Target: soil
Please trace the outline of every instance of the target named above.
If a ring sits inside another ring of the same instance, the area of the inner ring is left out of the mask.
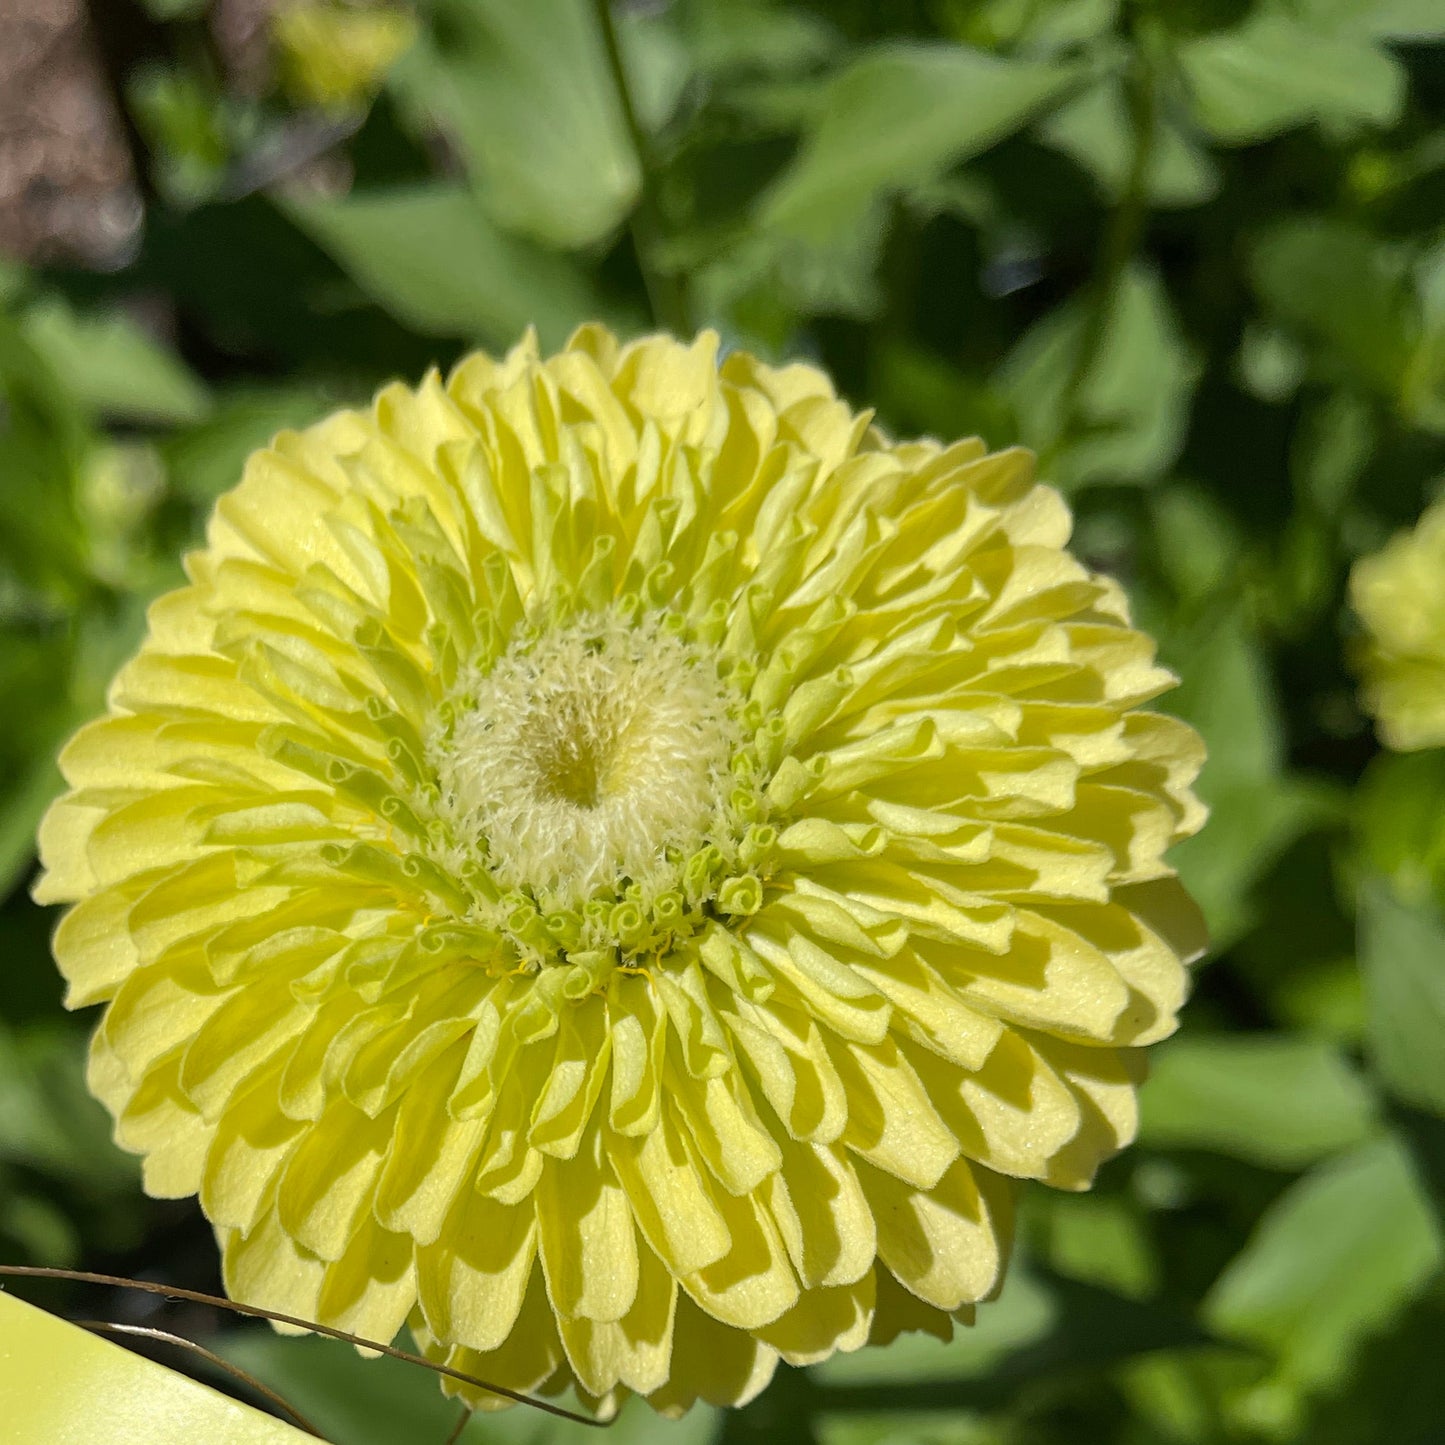
[[[104,267],[121,264],[132,247],[141,215],[123,134],[105,86],[79,0],[0,0],[0,256],[35,262],[75,262]]]

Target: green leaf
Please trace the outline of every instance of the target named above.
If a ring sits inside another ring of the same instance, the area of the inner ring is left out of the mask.
[[[751,233],[714,261],[692,274],[692,290],[704,315],[728,316],[736,327],[776,350],[789,346],[799,316],[833,315],[864,319],[877,315],[884,298],[875,274],[886,228],[883,216],[876,208],[850,228],[823,242],[778,232]]]
[[[1277,328],[1251,322],[1245,326],[1236,360],[1237,377],[1251,394],[1263,401],[1277,403],[1285,402],[1296,393],[1306,374],[1308,359],[1303,349],[1292,336]]]
[[[899,341],[881,343],[875,351],[869,392],[893,434],[972,435],[986,436],[994,446],[1007,445],[1011,438],[1012,419],[1008,405],[984,384],[965,375],[961,370],[922,348]]]
[[[50,362],[27,341],[13,322],[0,312],[0,560],[18,582],[45,595],[72,600],[75,590],[84,586],[85,540],[75,498],[75,480],[95,439],[85,415]]]
[[[437,122],[456,136],[492,218],[500,225],[559,247],[587,246],[607,235],[628,215],[640,191],[640,169],[629,138],[592,5],[586,0],[437,0],[434,26],[394,68],[390,85],[405,107],[428,127]]]
[[[1436,41],[1445,36],[1445,16],[1436,0],[1351,0],[1351,8],[1359,12],[1364,26],[1372,34],[1382,39],[1425,42]]]
[[[429,334],[474,338],[498,347],[512,343],[528,325],[536,325],[545,346],[557,346],[575,326],[599,310],[588,286],[568,261],[499,231],[470,190],[462,186],[439,182],[353,195],[344,199],[290,199],[283,204],[290,217],[342,266],[366,294],[401,321]]]
[[[1385,1136],[1321,1166],[1286,1190],[1267,1211],[1250,1241],[1219,1278],[1205,1303],[1205,1317],[1214,1328],[1233,1338],[1260,1345],[1273,1355],[1283,1376],[1306,1385],[1322,1386],[1339,1377],[1364,1339],[1388,1324],[1440,1267],[1440,1231],[1405,1150],[1392,1138]]]
[[[78,1181],[95,1193],[133,1192],[138,1176],[138,1164],[111,1142],[111,1123],[103,1108],[89,1095],[84,1082],[86,1044],[75,1028],[47,1023],[13,1031],[0,1023],[0,1158],[61,1178]]]
[[[1205,831],[1172,847],[1169,858],[1205,915],[1213,954],[1218,955],[1248,930],[1264,905],[1251,895],[1254,884],[1295,839],[1310,828],[1342,815],[1344,799],[1340,790],[1294,775],[1271,777],[1258,782],[1208,782],[1208,767],[1199,791],[1211,810]]]
[[[885,1401],[893,1405],[908,1404],[907,1385],[919,1386],[934,1402],[942,1395],[962,1407],[999,1407],[1015,1399],[1025,1383],[1069,1370],[1081,1371],[1153,1351],[1202,1342],[1208,1337],[1191,1321],[1170,1310],[1125,1299],[1112,1292],[1015,1262],[1000,1296],[979,1307],[975,1325],[959,1328],[949,1344],[921,1334],[903,1334],[885,1349],[835,1355],[810,1370],[822,1408],[862,1408]]]
[[[1117,202],[1125,191],[1134,156],[1134,137],[1122,84],[1117,76],[1107,76],[1045,120],[1037,129],[1041,140],[1066,154],[1094,176],[1108,200]],[[1157,207],[1188,207],[1206,201],[1218,192],[1218,170],[1205,152],[1166,117],[1161,117],[1154,147],[1147,166],[1146,196]]]
[[[1367,1343],[1346,1390],[1335,1391],[1318,1401],[1312,1417],[1305,1422],[1297,1438],[1311,1445],[1356,1445],[1379,1438],[1381,1421],[1388,1421],[1388,1445],[1436,1445],[1445,1415],[1445,1373],[1440,1370],[1440,1346],[1445,1337],[1445,1295],[1438,1288],[1395,1321],[1389,1332]]]
[[[1215,596],[1236,577],[1241,543],[1238,526],[1210,492],[1185,484],[1169,484],[1151,496],[1154,538],[1161,563],[1180,598],[1199,602]]]
[[[894,1409],[873,1413],[823,1415],[812,1423],[820,1445],[998,1445],[1000,1438],[996,1425],[977,1416],[964,1415],[957,1411],[931,1412]]]
[[[1053,1269],[1075,1280],[1094,1284],[1128,1299],[1144,1299],[1153,1294],[1159,1283],[1159,1262],[1137,1204],[1121,1195],[1092,1194],[1080,1195],[1042,1190],[1031,1202],[1046,1220],[1047,1257]]]
[[[958,1329],[949,1343],[918,1333],[902,1334],[884,1350],[868,1349],[849,1354],[836,1354],[810,1370],[812,1377],[827,1386],[866,1386],[909,1382],[916,1383],[986,1377],[1007,1358],[1046,1338],[1058,1325],[1060,1313],[1055,1296],[1034,1272],[1015,1266],[998,1298],[979,1310],[974,1326]]]
[[[918,44],[883,45],[865,53],[829,82],[815,119],[807,130],[798,156],[763,198],[758,218],[762,226],[820,240],[857,222],[880,192],[890,194],[934,180],[951,166],[980,153],[1016,131],[1072,88],[1081,73],[1073,66],[1008,60],[962,46]]]
[[[1249,276],[1262,302],[1283,323],[1345,364],[1356,377],[1396,401],[1418,337],[1418,320],[1400,259],[1370,234],[1349,223],[1318,218],[1283,221],[1260,236],[1249,258]]]
[[[1305,22],[1315,27],[1350,34],[1361,34],[1383,39],[1410,41],[1428,41],[1445,36],[1445,19],[1437,0],[1283,0]]]
[[[194,502],[208,503],[241,480],[242,466],[251,452],[267,444],[280,430],[310,425],[326,410],[327,401],[317,390],[300,386],[271,389],[246,388],[220,398],[211,416],[199,426],[174,433],[163,442],[161,449],[174,490]]]
[[[0,1239],[19,1246],[22,1258],[39,1265],[74,1269],[80,1252],[80,1238],[74,1225],[53,1203],[40,1195],[28,1192],[0,1168]]]
[[[48,803],[64,788],[63,780],[49,753],[35,761],[10,785],[0,789],[0,901],[4,900],[28,872],[35,856],[35,834]]]
[[[77,399],[100,416],[120,420],[169,424],[193,422],[206,415],[211,401],[206,386],[170,351],[161,345],[123,313],[80,315],[56,297],[38,303],[26,312],[21,323],[26,338],[47,361]]]
[[[317,1337],[280,1337],[265,1331],[237,1331],[224,1338],[218,1352],[268,1383],[324,1430],[329,1438],[352,1445],[398,1445],[398,1441],[443,1441],[458,1418],[461,1406],[443,1396],[436,1375],[423,1368],[385,1357],[365,1359],[342,1343]],[[595,1445],[602,1439],[622,1445],[704,1445],[717,1433],[718,1412],[697,1405],[681,1422],[667,1421],[641,1402],[633,1401],[605,1433],[521,1406],[501,1412],[476,1414],[461,1437],[461,1445]]]
[[[1048,55],[1096,40],[1117,23],[1120,0],[978,0],[966,6],[952,6],[942,12],[950,29],[962,40],[988,49],[1021,50],[1031,55]]]
[[[836,48],[837,38],[823,21],[800,10],[768,0],[734,0],[726,5],[707,4],[678,7],[688,50],[696,70],[709,74],[751,70],[776,74],[795,72],[822,60]]]
[[[1445,904],[1445,749],[1432,749],[1410,754],[1381,754],[1372,762],[1358,790],[1357,823],[1369,868],[1391,879],[1399,896],[1418,900],[1437,890],[1437,901]]]
[[[1394,1093],[1408,1102],[1445,1116],[1445,918],[1429,898],[1406,903],[1383,879],[1368,880],[1359,898],[1360,962],[1364,977],[1367,1012],[1366,1036],[1373,1064]]]
[[[1339,518],[1344,512],[1378,442],[1374,416],[1365,399],[1349,391],[1338,391],[1305,413],[1293,439],[1289,466],[1297,497],[1329,518]]]
[[[1151,482],[1163,474],[1175,460],[1183,441],[1199,367],[1183,338],[1163,286],[1153,269],[1137,264],[1126,271],[1110,301],[1097,351],[1079,387],[1076,400],[1078,435],[1063,436],[1068,393],[1080,350],[1090,329],[1091,301],[1082,297],[1065,304],[1036,324],[1008,355],[995,379],[1014,405],[1023,442],[1053,456],[1052,480],[1069,489],[1092,483]]]
[[[1405,101],[1406,81],[1403,69],[1390,54],[1362,38],[1326,33],[1316,25],[1262,7],[1237,29],[1205,35],[1180,47],[1178,58],[1187,82],[1196,119],[1215,138],[1227,144],[1248,144],[1311,121],[1332,127],[1389,126],[1399,119]]]
[[[1419,302],[1420,323],[1418,344],[1407,366],[1402,389],[1401,408],[1405,417],[1415,426],[1439,435],[1445,433],[1445,241],[1438,241],[1425,251],[1415,268],[1414,278]]]
[[[1238,613],[1206,617],[1195,630],[1168,640],[1165,661],[1174,660],[1183,682],[1168,698],[1168,709],[1193,725],[1203,737],[1209,754],[1198,791],[1212,812],[1204,831],[1171,850],[1170,857],[1205,914],[1216,952],[1247,929],[1256,906],[1249,896],[1252,884],[1295,837],[1338,807],[1337,795],[1327,786],[1283,772],[1283,718],[1272,676],[1260,646]]]
[[[1151,1075],[1141,1094],[1141,1141],[1155,1146],[1201,1148],[1276,1168],[1299,1168],[1363,1140],[1375,1119],[1376,1103],[1364,1080],[1337,1049],[1323,1040],[1277,1034],[1186,1036],[1167,1042],[1151,1055]]]

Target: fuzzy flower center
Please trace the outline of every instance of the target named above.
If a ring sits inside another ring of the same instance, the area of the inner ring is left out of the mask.
[[[667,886],[688,856],[702,846],[722,818],[736,731],[715,662],[703,649],[663,630],[655,617],[629,623],[614,617],[589,617],[512,644],[488,671],[472,679],[456,711],[455,725],[437,749],[436,769],[454,838],[483,857],[493,879],[504,889],[524,891],[548,907],[578,908],[602,887],[619,896],[634,883],[649,892]]]

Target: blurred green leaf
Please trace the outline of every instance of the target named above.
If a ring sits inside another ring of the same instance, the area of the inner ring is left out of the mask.
[[[1178,57],[1190,91],[1195,116],[1208,132],[1225,144],[1247,144],[1311,121],[1334,127],[1388,126],[1398,119],[1404,103],[1406,79],[1403,69],[1389,53],[1361,38],[1327,33],[1305,20],[1262,6],[1236,29],[1201,36],[1180,47]]]
[[[868,1409],[887,1401],[900,1405],[911,1403],[904,1387],[914,1387],[912,1403],[948,1401],[968,1407],[997,1406],[1015,1398],[1023,1384],[1065,1370],[1081,1370],[1164,1349],[1203,1342],[1208,1337],[1194,1323],[1167,1308],[1125,1299],[1112,1291],[1015,1263],[1000,1296],[978,1308],[975,1325],[959,1328],[947,1345],[929,1336],[904,1334],[883,1349],[835,1355],[808,1372],[819,1387],[822,1408]]]
[[[1008,405],[987,387],[972,379],[959,368],[919,348],[898,341],[877,348],[869,393],[896,434],[919,433],[936,436],[976,434],[988,438],[992,446],[1003,446],[1012,440],[1012,419]]]
[[[1001,1445],[1003,1437],[998,1426],[975,1416],[965,1416],[956,1411],[943,1412],[885,1411],[877,1414],[825,1415],[816,1422],[816,1433],[821,1445]]]
[[[173,434],[163,443],[162,452],[175,491],[190,500],[206,504],[240,481],[244,462],[253,451],[267,444],[280,430],[308,426],[326,410],[327,401],[317,390],[300,385],[270,389],[246,388],[220,397],[210,417],[199,425]]]
[[[1268,1349],[1286,1378],[1319,1387],[1339,1378],[1364,1338],[1388,1324],[1439,1268],[1442,1253],[1439,1227],[1421,1190],[1408,1155],[1393,1138],[1385,1136],[1321,1166],[1289,1188],[1268,1210],[1250,1241],[1217,1282],[1204,1306],[1207,1320],[1224,1334]]]
[[[0,307],[10,307],[22,295],[29,285],[30,278],[28,269],[19,261],[0,254]]]
[[[1295,838],[1311,826],[1340,813],[1344,801],[1337,790],[1326,788],[1292,774],[1256,782],[1230,781],[1202,785],[1201,791],[1211,810],[1207,845],[1190,838],[1172,849],[1170,857],[1208,921],[1212,952],[1223,952],[1242,935],[1258,915],[1261,904],[1250,896],[1252,884]]]
[[[1137,1205],[1124,1196],[1101,1194],[1077,1195],[1048,1192],[1032,1200],[1036,1208],[1042,1207],[1046,1221],[1047,1257],[1052,1268],[1074,1280],[1094,1284],[1129,1299],[1144,1299],[1153,1294],[1159,1283],[1160,1266]]]
[[[0,1022],[0,1158],[107,1192],[135,1190],[139,1173],[138,1164],[112,1144],[110,1118],[88,1092],[84,1082],[85,1044],[76,1029],[58,1025],[34,1025],[15,1031]]]
[[[1445,434],[1445,241],[1437,241],[1419,259],[1414,275],[1420,307],[1420,338],[1406,370],[1401,398],[1403,413],[1413,424],[1438,434]]]
[[[1295,394],[1304,379],[1308,363],[1307,353],[1290,335],[1280,329],[1251,322],[1244,328],[1237,360],[1237,371],[1241,382],[1255,397],[1268,402],[1283,402]]]
[[[545,346],[556,346],[580,323],[600,310],[584,278],[564,259],[498,231],[470,189],[440,182],[334,199],[291,199],[284,204],[290,217],[328,251],[366,293],[401,321],[431,334],[480,340],[497,347],[509,345],[530,325],[536,325]]]
[[[0,1238],[17,1245],[27,1262],[49,1267],[75,1268],[81,1243],[79,1231],[58,1207],[42,1196],[23,1189],[0,1167]]]
[[[963,42],[990,48],[1020,48],[1027,53],[1048,55],[1096,39],[1113,28],[1118,16],[1119,0],[969,0],[943,8],[951,28]]]
[[[492,219],[502,226],[564,248],[586,246],[604,237],[626,217],[639,193],[640,173],[589,0],[436,0],[434,33],[423,36],[394,69],[390,86],[412,114],[441,124],[457,138]]]
[[[1434,888],[1440,892],[1437,901],[1445,902],[1445,750],[1433,749],[1411,754],[1380,754],[1367,772],[1358,793],[1357,822],[1369,869],[1391,878],[1400,897],[1421,900]]]
[[[1169,696],[1168,709],[1187,720],[1203,735],[1209,755],[1198,789],[1212,813],[1205,832],[1175,847],[1170,856],[1207,917],[1214,949],[1222,950],[1248,927],[1256,906],[1249,896],[1252,883],[1303,829],[1339,809],[1335,791],[1284,769],[1283,723],[1279,701],[1263,651],[1237,611],[1208,617],[1187,633],[1170,639],[1165,660],[1180,659],[1181,686]]]
[[[443,1395],[436,1376],[428,1370],[386,1357],[364,1359],[342,1343],[315,1337],[282,1337],[263,1331],[238,1331],[226,1337],[219,1348],[223,1356],[267,1382],[335,1439],[350,1445],[395,1445],[401,1441],[443,1440],[458,1418],[461,1406]],[[521,1406],[498,1413],[479,1412],[460,1436],[463,1445],[579,1445],[604,1439],[627,1445],[707,1445],[717,1433],[718,1413],[700,1404],[678,1422],[666,1420],[641,1403],[633,1401],[605,1433]]]
[[[1170,694],[1170,710],[1185,718],[1202,734],[1209,749],[1205,784],[1216,788],[1229,783],[1259,784],[1279,772],[1283,761],[1283,726],[1280,703],[1262,650],[1237,610],[1203,621],[1196,630],[1175,642],[1180,653],[1191,661],[1177,689]]]
[[[204,13],[209,0],[143,0],[144,8],[157,20],[170,20],[186,18],[194,18]]]
[[[1298,1436],[1310,1445],[1355,1445],[1378,1438],[1382,1422],[1388,1421],[1388,1445],[1438,1445],[1445,1413],[1445,1376],[1439,1368],[1441,1339],[1445,1339],[1445,1292],[1437,1285],[1431,1294],[1394,1321],[1391,1330],[1367,1342],[1346,1387],[1333,1390],[1319,1400],[1311,1417],[1304,1422]]]
[[[1118,76],[1107,75],[1081,95],[1058,110],[1039,126],[1040,139],[1066,154],[1095,177],[1107,199],[1116,204],[1125,192],[1134,157],[1135,139],[1122,84]],[[1200,204],[1218,192],[1218,171],[1206,153],[1165,116],[1160,118],[1158,134],[1148,163],[1145,188],[1149,202],[1160,207],[1185,207]]]
[[[820,17],[768,0],[739,0],[723,5],[696,0],[677,6],[693,65],[703,73],[756,70],[768,73],[784,73],[799,70],[823,59],[834,50],[839,40]]]
[[[0,480],[0,563],[21,583],[44,593],[70,595],[83,583],[85,541],[75,502],[75,480],[94,441],[87,419],[55,368],[24,337],[7,317],[0,313]]]
[[[1368,463],[1377,440],[1376,423],[1366,400],[1350,392],[1338,391],[1310,410],[1296,431],[1290,461],[1291,477],[1300,499],[1332,519],[1340,519]]]
[[[46,807],[63,788],[63,780],[49,752],[35,760],[7,787],[0,789],[0,902],[7,896],[28,871],[35,856],[35,834]]]
[[[1405,902],[1383,879],[1372,879],[1362,888],[1359,913],[1360,955],[1367,1005],[1367,1039],[1373,1064],[1395,1094],[1415,1105],[1445,1116],[1445,918],[1429,898]]]
[[[1419,332],[1401,260],[1375,238],[1350,223],[1311,218],[1280,222],[1258,239],[1250,258],[1250,275],[1257,293],[1278,319],[1349,367],[1354,373],[1395,402]]]
[[[761,226],[819,240],[856,223],[879,192],[891,193],[930,181],[951,166],[980,153],[1015,131],[1076,84],[1080,73],[1075,67],[1035,62],[1011,61],[960,46],[895,43],[863,54],[829,82],[815,119],[806,132],[798,156],[765,196],[758,215]]]
[[[1163,567],[1178,594],[1187,601],[1202,601],[1215,596],[1236,576],[1241,544],[1240,531],[1213,495],[1202,489],[1185,485],[1169,485],[1155,492],[1151,498],[1155,541]]]
[[[1382,39],[1425,41],[1445,36],[1445,19],[1436,0],[1302,0],[1292,6],[1306,21],[1326,29],[1370,35]]]
[[[1156,271],[1137,264],[1126,271],[1109,303],[1095,356],[1079,380],[1073,408],[1068,405],[1082,347],[1090,333],[1090,300],[1076,297],[1032,327],[1009,354],[997,376],[998,386],[1013,404],[1023,441],[1053,459],[1051,480],[1072,489],[1094,482],[1146,482],[1156,480],[1172,464],[1181,446],[1198,369]],[[1072,409],[1083,422],[1075,434],[1065,434]]]
[[[1377,1105],[1369,1088],[1336,1047],[1322,1040],[1276,1034],[1185,1036],[1167,1042],[1152,1055],[1150,1077],[1141,1095],[1140,1141],[1159,1147],[1204,1148],[1275,1168],[1298,1168],[1362,1141],[1375,1119]]]
[[[730,314],[745,331],[772,349],[783,350],[792,344],[800,313],[865,318],[876,315],[885,298],[875,275],[886,227],[883,215],[877,209],[829,241],[817,242],[779,232],[749,234],[716,260],[692,273],[692,293],[706,315]]]
[[[948,1344],[923,1334],[903,1334],[883,1350],[866,1349],[850,1354],[837,1354],[811,1369],[810,1374],[823,1385],[860,1386],[896,1382],[929,1382],[986,1376],[1007,1357],[1045,1338],[1059,1323],[1059,1308],[1049,1288],[1027,1269],[1016,1266],[998,1298],[979,1311],[974,1326],[958,1328]]]

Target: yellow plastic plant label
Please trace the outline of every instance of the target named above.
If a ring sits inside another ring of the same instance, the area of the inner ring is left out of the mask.
[[[0,1440],[6,1445],[231,1445],[315,1445],[313,1437],[198,1382],[0,1291]]]

